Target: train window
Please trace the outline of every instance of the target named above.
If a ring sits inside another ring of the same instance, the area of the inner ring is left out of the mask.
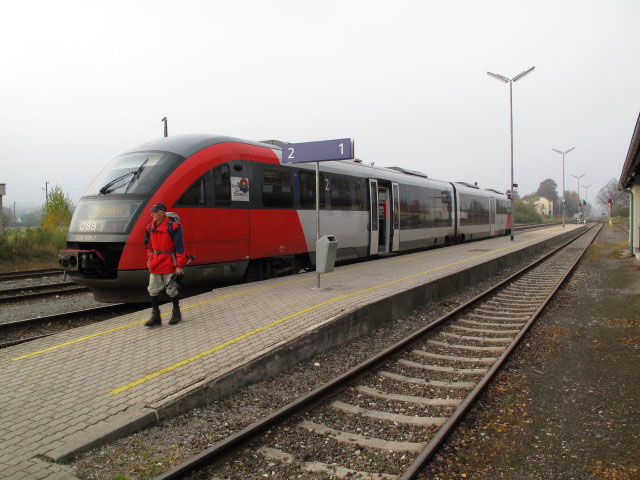
[[[365,179],[361,178],[354,178],[355,184],[355,195],[353,207],[355,211],[356,210],[364,211],[368,210],[368,203],[367,198],[366,183]]]
[[[400,185],[400,229],[407,229],[432,228],[434,227],[447,226],[451,225],[451,197],[450,192],[436,189],[414,186]]]
[[[225,205],[231,205],[231,191],[229,166],[225,164],[217,167],[213,170],[215,197],[215,202],[216,206]]]
[[[285,170],[278,170],[265,168],[263,172],[263,189],[262,198],[264,207],[281,208],[291,208],[293,205],[293,197],[291,181],[291,172],[289,169]]]
[[[168,176],[183,159],[180,155],[160,152],[139,152],[118,156],[96,177],[84,195],[132,194],[145,194],[155,191],[160,183]]]
[[[316,172],[311,171],[301,170],[299,171],[300,201],[300,205],[301,209],[315,209],[316,205],[315,173]],[[321,187],[320,200],[320,208],[325,209],[325,190]],[[325,185],[325,179],[324,174],[320,173],[320,181],[321,185]]]
[[[371,231],[377,231],[379,226],[378,221],[378,189],[373,187],[375,184],[370,183],[371,189],[371,202],[370,206],[371,206],[370,210],[371,218]]]
[[[175,204],[181,206],[184,206],[206,205],[206,187],[205,174],[196,180],[181,196]]]
[[[496,202],[496,213],[499,214],[508,214],[510,213],[510,209],[509,202],[502,200],[498,199]]]
[[[466,194],[460,194],[460,221],[461,225],[480,225],[489,223],[489,198],[477,197]]]
[[[349,178],[332,176],[330,180],[331,210],[352,210],[352,203]]]

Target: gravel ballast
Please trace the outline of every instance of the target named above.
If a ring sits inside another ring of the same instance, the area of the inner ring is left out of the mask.
[[[80,478],[111,479],[118,474],[130,479],[151,477],[184,460],[294,399],[302,395],[397,341],[476,295],[498,280],[507,276],[521,268],[520,264],[505,270],[481,284],[414,312],[373,333],[354,342],[334,348],[275,377],[247,387],[225,399],[214,402],[207,408],[194,410],[182,416],[164,421],[161,425],[103,446],[79,456],[73,463]],[[267,470],[264,475],[272,476]],[[277,478],[290,478],[285,475]]]
[[[573,479],[631,480],[640,478],[640,282],[640,263],[628,256],[627,232],[605,225],[570,279],[539,318],[505,366],[433,460],[422,472],[421,479]]]

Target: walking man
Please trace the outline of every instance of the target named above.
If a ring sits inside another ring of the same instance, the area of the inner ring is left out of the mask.
[[[162,203],[157,203],[150,208],[152,221],[145,231],[145,245],[147,249],[147,265],[150,272],[148,291],[150,295],[152,307],[152,316],[144,325],[149,326],[161,325],[161,320],[159,306],[159,295],[166,286],[166,294],[172,299],[173,307],[172,316],[168,324],[173,325],[181,321],[181,315],[179,304],[177,282],[173,282],[169,285],[172,274],[182,276],[185,263],[184,243],[182,229],[179,223],[166,215],[166,206]]]

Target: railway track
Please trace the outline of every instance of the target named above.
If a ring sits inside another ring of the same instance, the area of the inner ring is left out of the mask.
[[[528,230],[531,229],[549,227],[559,225],[558,223],[548,222],[547,223],[531,224],[516,224],[515,226],[515,230],[518,231]]]
[[[118,303],[97,307],[45,316],[31,318],[23,320],[4,323],[0,324],[0,349],[42,338],[57,333],[62,330],[108,319],[115,315],[129,313],[147,306],[132,304]],[[42,331],[43,328],[50,331]]]
[[[5,303],[18,302],[59,295],[66,295],[90,291],[89,288],[80,286],[72,282],[64,282],[62,283],[28,286],[0,290],[0,304]]]
[[[156,480],[179,479],[198,471],[198,478],[235,478],[294,478],[307,476],[341,478],[398,479],[406,480],[414,478],[470,407],[568,276],[599,231],[600,226],[589,230],[393,346],[322,386],[220,442],[184,463],[158,476]],[[232,454],[233,459],[222,464],[221,459],[229,459]]]
[[[36,278],[52,276],[58,275],[62,275],[65,273],[60,269],[40,269],[38,270],[32,270],[20,271],[8,272],[0,273],[0,281],[5,281],[18,280],[30,278]]]

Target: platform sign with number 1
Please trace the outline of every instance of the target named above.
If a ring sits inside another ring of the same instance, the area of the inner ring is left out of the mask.
[[[282,147],[282,163],[299,163],[316,162],[316,226],[317,240],[320,240],[319,199],[319,162],[324,161],[347,160],[354,159],[354,141],[350,138],[298,143],[285,143]],[[317,272],[317,288],[320,288],[320,274]]]
[[[340,139],[299,143],[285,143],[282,147],[282,163],[298,163],[353,159],[354,145],[353,139],[348,138]]]

